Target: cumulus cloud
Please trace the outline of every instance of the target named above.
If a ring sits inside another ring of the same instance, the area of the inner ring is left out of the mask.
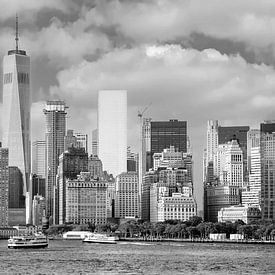
[[[1,3],[2,11],[0,14],[0,21],[4,21],[12,17],[13,18],[15,17],[15,13],[20,13],[24,19],[24,21],[27,20],[25,21],[33,20],[33,17],[36,17],[37,12],[38,12],[44,9],[55,10],[57,10],[61,11],[65,13],[69,13],[71,10],[76,8],[76,4],[74,4],[72,0],[46,0],[48,1],[40,0],[1,0]],[[31,15],[33,16],[26,16],[28,15],[32,14]]]

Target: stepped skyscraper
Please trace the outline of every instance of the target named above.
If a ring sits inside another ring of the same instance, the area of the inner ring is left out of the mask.
[[[14,166],[18,168],[22,174],[23,190],[24,197],[29,191],[30,156],[30,138],[31,104],[30,81],[30,58],[24,50],[19,50],[18,43],[18,21],[16,17],[16,49],[8,51],[8,55],[4,56],[3,65],[3,112],[2,116],[3,134],[3,147],[8,148],[9,150],[9,166]]]

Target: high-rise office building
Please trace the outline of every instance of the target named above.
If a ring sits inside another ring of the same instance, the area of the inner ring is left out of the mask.
[[[74,134],[73,130],[69,129],[68,128],[67,133],[65,137],[64,144],[64,151],[68,150],[68,148],[75,147],[76,149],[77,145],[77,139],[74,135]]]
[[[138,174],[134,172],[129,172],[125,173],[122,173],[116,177],[116,182],[115,186],[116,190],[115,207],[115,217],[117,218],[134,217],[138,217],[140,212],[139,209],[139,193]]]
[[[83,133],[78,132],[74,132],[76,133],[74,134],[76,138],[77,146],[77,148],[84,148],[86,153],[88,153],[88,135]]]
[[[88,153],[85,152],[85,148],[79,148],[69,147],[67,151],[63,152],[59,157],[58,178],[57,176],[58,186],[58,190],[59,198],[58,200],[59,206],[54,208],[59,212],[59,224],[65,224],[66,212],[66,182],[68,179],[72,180],[77,178],[78,175],[82,172],[88,172]]]
[[[53,217],[54,209],[54,190],[56,187],[56,177],[59,158],[60,154],[64,153],[64,139],[66,132],[66,106],[64,101],[47,101],[44,112],[46,119],[46,135],[45,133],[46,141],[46,213],[47,217]],[[55,205],[57,205],[58,193],[55,197],[56,201]]]
[[[32,199],[33,199],[35,195],[39,195],[45,198],[46,194],[46,184],[45,186],[46,179],[39,175],[33,174],[32,177]]]
[[[81,224],[85,224],[92,223],[96,225],[99,224],[107,224],[107,185],[105,181],[99,180],[94,180],[91,176],[89,172],[81,172],[77,179],[72,180],[68,180],[66,184],[66,222],[70,223]]]
[[[218,121],[216,120],[208,120],[207,125],[207,138],[206,157],[204,167],[204,175],[203,179],[205,182],[207,175],[207,169],[209,162],[210,162],[214,163],[214,159],[216,155],[218,148]]]
[[[238,141],[235,139],[230,140],[226,145],[224,154],[221,156],[225,159],[221,160],[222,165],[220,172],[220,180],[223,185],[225,185],[243,187],[243,152],[240,147]]]
[[[98,129],[96,129],[92,131],[92,155],[98,155]]]
[[[20,209],[25,208],[25,198],[23,195],[23,181],[22,174],[19,168],[17,167],[10,166],[9,169],[9,209],[13,209],[15,208]]]
[[[127,171],[127,91],[121,90],[105,90],[99,91],[98,98],[98,134],[99,150],[98,155],[101,160],[103,164],[103,169],[112,174],[116,176],[121,173]]]
[[[274,166],[275,160],[275,121],[266,121],[260,125],[261,135],[260,148],[261,146],[261,205],[262,217],[263,219],[272,220],[275,218],[275,164]]]
[[[42,219],[45,214],[45,209],[46,205],[45,202],[45,198],[39,195],[35,195],[33,199],[32,208],[32,223],[35,227],[36,226],[42,227]]]
[[[152,157],[154,153],[160,153],[165,149],[171,147],[169,146],[174,146],[178,151],[187,153],[187,121],[180,121],[175,119],[167,121],[151,121],[151,144],[150,146]]]
[[[46,172],[45,170],[46,164],[46,142],[43,140],[37,140],[32,143],[32,174],[35,174],[40,176],[43,178],[47,177],[46,176]]]
[[[7,227],[8,225],[8,213],[9,187],[9,169],[8,165],[9,153],[7,148],[1,148],[1,144],[0,146],[0,227]]]
[[[23,195],[26,196],[26,193],[29,192],[29,177],[31,165],[30,160],[31,155],[30,140],[31,103],[30,82],[30,58],[24,50],[19,50],[18,45],[18,20],[16,20],[16,49],[8,51],[8,55],[4,56],[3,65],[3,112],[2,116],[3,122],[3,147],[9,148],[9,166],[18,167],[22,173],[23,181]]]

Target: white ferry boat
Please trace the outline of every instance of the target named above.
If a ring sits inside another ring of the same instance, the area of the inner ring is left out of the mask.
[[[30,236],[17,236],[11,237],[8,241],[8,248],[44,248],[48,246],[48,241],[47,237],[41,234],[36,234],[38,235]]]
[[[117,236],[108,236],[104,234],[92,233],[91,232],[83,241],[83,242],[92,243],[99,243],[112,244],[116,244],[119,239]]]
[[[70,240],[82,240],[86,238],[90,233],[91,235],[91,232],[89,231],[69,231],[63,234],[63,239]]]

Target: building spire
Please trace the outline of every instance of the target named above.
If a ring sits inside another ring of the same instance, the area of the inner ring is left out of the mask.
[[[18,28],[18,16],[16,13],[16,35],[15,39],[16,43],[16,53],[18,53],[18,42],[19,38],[18,35],[19,37]]]

